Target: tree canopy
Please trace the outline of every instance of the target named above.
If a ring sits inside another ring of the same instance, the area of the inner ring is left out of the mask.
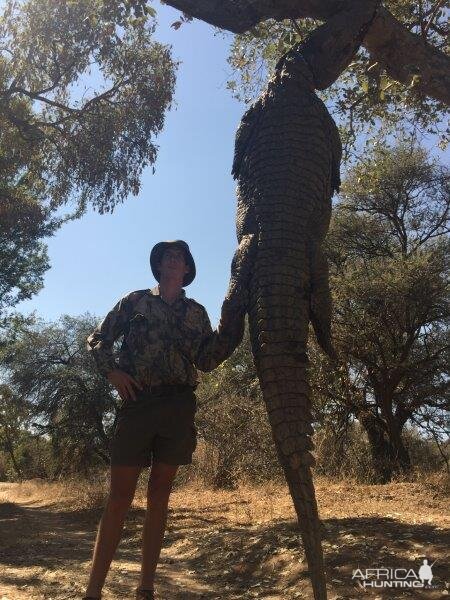
[[[365,427],[371,440],[380,479],[389,478],[394,470],[407,469],[409,460],[402,442],[402,430],[406,423],[414,421],[423,410],[439,424],[443,411],[448,404],[448,361],[449,357],[448,328],[450,316],[448,297],[448,274],[449,255],[448,224],[450,180],[447,171],[415,145],[401,144],[393,148],[375,147],[372,153],[351,170],[341,189],[342,201],[335,209],[326,241],[327,254],[329,258],[334,305],[334,339],[343,359],[342,387],[338,395],[342,402]]]
[[[144,168],[155,163],[157,152],[155,138],[163,128],[165,111],[171,106],[177,64],[172,59],[169,47],[153,40],[156,25],[155,11],[144,2],[137,3],[82,0],[6,0],[0,23],[0,310],[28,297],[40,289],[44,272],[49,267],[43,238],[53,234],[64,221],[81,216],[89,205],[101,213],[113,210],[115,205],[140,190],[140,178]]]
[[[155,29],[154,10],[144,6],[138,17],[126,3],[83,0],[54,2],[50,0],[8,0],[0,25],[1,62],[0,77],[0,116],[7,129],[0,140],[4,162],[9,168],[9,182],[37,189],[53,209],[70,201],[81,212],[89,202],[101,212],[111,210],[117,202],[139,191],[139,177],[144,167],[155,162],[157,148],[153,139],[163,128],[165,110],[170,106],[173,91],[175,66],[168,47],[151,39]],[[99,89],[92,93],[72,88],[94,72],[103,80]]]
[[[415,10],[412,2],[407,0],[403,2],[405,9],[394,15],[390,9],[402,0],[387,0],[378,10],[375,18],[364,40],[364,46],[376,61],[389,72],[390,76],[406,85],[414,84],[420,93],[441,101],[448,105],[450,101],[449,68],[449,58],[440,50],[445,43],[445,31],[441,18],[445,9],[443,0],[431,3],[426,0],[414,4],[419,7]],[[288,19],[300,19],[311,18],[323,21],[344,10],[351,10],[352,5],[362,2],[373,4],[373,0],[283,0],[276,2],[269,0],[257,0],[250,2],[246,0],[166,0],[166,3],[185,12],[191,17],[198,18],[215,26],[239,34],[250,30],[260,23],[271,20],[279,22]],[[444,42],[436,46],[432,38],[435,33],[444,38]]]
[[[336,120],[340,123],[346,158],[352,154],[356,137],[361,133],[370,136],[395,132],[400,128],[438,135],[441,148],[445,147],[448,141],[445,117],[450,100],[450,62],[446,54],[448,34],[447,13],[443,1],[385,0],[367,34],[362,47],[350,65],[333,86],[319,95],[327,101]],[[280,56],[295,43],[303,40],[311,30],[340,11],[351,8],[352,2],[339,0],[285,0],[276,3],[260,0],[256,2],[204,0],[195,3],[190,0],[171,0],[166,3],[222,29],[235,32],[228,61],[235,71],[227,84],[237,98],[250,102],[260,93]]]

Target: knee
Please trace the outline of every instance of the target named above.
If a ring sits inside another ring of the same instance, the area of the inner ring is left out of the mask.
[[[155,478],[157,479],[150,480],[148,485],[147,492],[147,504],[156,505],[167,505],[171,491],[172,487],[172,483],[165,481]]]

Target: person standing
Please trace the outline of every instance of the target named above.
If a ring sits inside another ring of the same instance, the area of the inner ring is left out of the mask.
[[[191,463],[196,444],[197,431],[194,422],[196,406],[197,369],[209,372],[230,356],[243,337],[246,314],[226,299],[223,304],[219,327],[213,332],[206,309],[196,301],[187,297],[184,288],[194,280],[196,273],[195,263],[187,243],[181,239],[156,243],[150,254],[151,269],[158,284],[155,288],[134,291],[122,297],[87,339],[87,347],[94,357],[97,367],[117,391],[120,398],[111,444],[110,475],[110,490],[97,533],[89,579],[84,600],[98,600],[122,533],[125,517],[133,500],[139,475],[143,468],[150,467],[147,494],[147,510],[143,529],[141,578],[136,590],[136,600],[151,600],[155,599],[154,580],[166,526],[169,497],[178,466]],[[113,350],[114,341],[123,336],[117,364]]]

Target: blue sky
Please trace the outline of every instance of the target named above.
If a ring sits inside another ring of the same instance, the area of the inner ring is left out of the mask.
[[[179,12],[161,4],[158,8],[159,27],[154,38],[172,44],[174,58],[182,61],[178,73],[174,107],[167,115],[164,132],[156,139],[159,149],[155,175],[148,169],[143,173],[140,196],[130,197],[111,214],[100,215],[91,210],[80,220],[67,224],[47,242],[51,267],[46,274],[42,291],[31,299],[17,305],[16,309],[26,314],[34,311],[46,320],[56,320],[61,314],[79,315],[88,311],[101,319],[120,297],[133,290],[152,287],[156,284],[149,266],[149,252],[157,241],[172,239],[184,239],[189,243],[197,268],[197,278],[186,289],[187,294],[207,307],[213,326],[217,323],[223,298],[228,286],[231,259],[237,244],[235,230],[235,184],[230,173],[233,153],[235,132],[245,107],[234,99],[225,87],[232,70],[226,61],[232,36],[215,35],[213,28],[199,21],[191,22],[176,31],[169,25],[179,18]]]
[[[143,175],[140,195],[130,197],[111,214],[100,215],[91,210],[79,220],[65,225],[47,242],[51,268],[45,275],[44,288],[34,297],[17,305],[16,309],[26,314],[34,310],[46,320],[55,320],[62,314],[79,315],[88,311],[101,317],[127,292],[156,285],[149,264],[149,252],[157,241],[172,239],[185,239],[189,244],[196,263],[197,277],[186,289],[186,294],[204,305],[207,309],[213,324],[217,322],[222,301],[228,286],[231,260],[236,247],[235,220],[235,183],[230,174],[236,130],[245,107],[232,98],[225,85],[231,71],[226,59],[231,38],[214,34],[213,28],[195,20],[176,31],[169,26],[179,15],[178,11],[162,6],[158,8],[159,27],[155,39],[172,44],[174,57],[182,61],[178,73],[175,98],[176,106],[167,114],[164,132],[156,139],[159,149],[155,175],[148,168]]]

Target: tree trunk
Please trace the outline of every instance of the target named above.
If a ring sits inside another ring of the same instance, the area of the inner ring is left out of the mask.
[[[409,454],[402,437],[403,424],[396,422],[393,416],[394,424],[388,427],[383,419],[379,416],[368,411],[358,414],[357,418],[367,433],[371,455],[375,483],[386,483],[392,480],[395,475],[409,472],[411,468],[411,464]]]
[[[6,419],[7,418],[2,419],[3,441],[3,447],[9,455],[11,459],[12,464],[18,478],[22,480],[22,472],[18,463],[16,459],[14,445],[13,441],[13,437],[10,432],[10,427]]]
[[[4,446],[6,450],[9,455],[14,469],[16,473],[17,479],[21,480],[23,476],[21,469],[16,459],[16,458],[13,445],[11,441],[12,440],[7,439],[5,442]]]

